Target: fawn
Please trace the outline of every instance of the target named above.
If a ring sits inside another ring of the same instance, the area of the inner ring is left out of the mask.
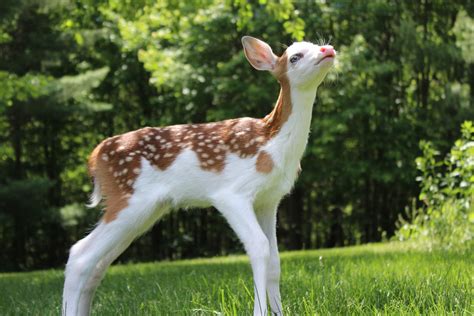
[[[95,185],[91,198],[91,207],[97,206],[104,195],[105,213],[92,232],[72,247],[66,267],[62,310],[64,315],[89,315],[93,296],[109,265],[129,246],[132,241],[151,227],[155,222],[173,209],[184,207],[204,207],[213,206],[224,216],[243,244],[250,259],[254,282],[254,315],[267,315],[267,294],[272,313],[283,315],[279,286],[280,264],[276,235],[276,215],[278,205],[283,196],[289,193],[299,173],[299,163],[305,149],[310,128],[312,109],[318,87],[333,64],[336,53],[331,45],[320,46],[307,42],[297,42],[288,47],[280,57],[276,56],[268,44],[251,36],[244,36],[242,40],[245,56],[255,69],[269,71],[281,85],[279,96],[273,111],[262,119],[240,118],[204,124],[177,125],[157,128],[147,127],[106,139],[94,149],[89,159],[89,171]]]

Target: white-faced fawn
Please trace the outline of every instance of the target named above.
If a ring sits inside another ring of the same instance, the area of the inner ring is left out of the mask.
[[[277,102],[271,113],[261,119],[247,117],[203,124],[179,125],[164,127],[147,127],[106,139],[94,149],[89,159],[89,171],[95,186],[91,199],[91,206],[97,206],[104,197],[105,213],[92,232],[72,246],[66,268],[62,310],[64,315],[89,315],[93,296],[109,265],[129,246],[132,241],[147,230],[169,211],[183,207],[205,207],[214,206],[225,218],[240,239],[250,259],[254,282],[254,315],[267,315],[267,295],[272,313],[283,315],[279,286],[280,274],[280,263],[276,235],[276,213],[279,202],[291,189],[299,172],[299,164],[307,143],[316,90],[333,64],[336,54],[332,46],[321,46],[306,42],[295,42],[278,58],[267,43],[246,35],[242,39],[245,56],[255,69],[269,71],[277,80],[281,87]]]

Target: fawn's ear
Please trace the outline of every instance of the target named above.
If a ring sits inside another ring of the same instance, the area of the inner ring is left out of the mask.
[[[252,66],[258,70],[264,70],[273,71],[276,65],[277,57],[273,52],[270,46],[265,42],[250,36],[242,36],[242,43],[244,50],[245,56]]]

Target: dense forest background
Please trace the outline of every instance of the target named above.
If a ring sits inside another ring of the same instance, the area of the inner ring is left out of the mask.
[[[0,249],[0,270],[22,270],[61,266],[65,263],[69,247],[89,230],[100,217],[100,211],[84,208],[92,187],[86,168],[87,155],[105,137],[146,126],[212,121],[242,116],[262,117],[271,110],[278,93],[278,85],[270,75],[255,71],[245,60],[239,39],[245,34],[265,39],[278,53],[295,40],[331,43],[339,51],[338,63],[318,91],[308,148],[302,162],[303,171],[293,191],[280,205],[278,235],[281,250],[339,246],[377,241],[393,236],[397,222],[417,200],[419,190],[415,160],[421,153],[420,140],[430,140],[441,153],[448,151],[453,141],[459,137],[461,122],[474,118],[474,3],[470,1],[409,0],[345,1],[269,1],[75,0],[1,0],[0,5]],[[217,255],[240,251],[241,247],[221,216],[213,209],[180,211],[169,215],[130,247],[119,259],[125,261],[155,260]]]

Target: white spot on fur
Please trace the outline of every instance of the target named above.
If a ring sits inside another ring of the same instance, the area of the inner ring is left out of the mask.
[[[262,136],[260,136],[254,139],[256,140],[254,141],[259,142],[264,142],[265,140],[266,139]]]

